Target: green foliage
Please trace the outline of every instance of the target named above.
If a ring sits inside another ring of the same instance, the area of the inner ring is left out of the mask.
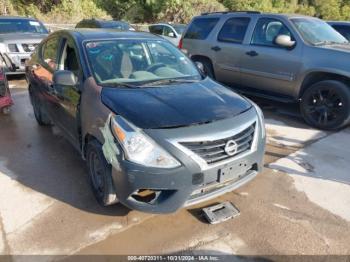
[[[0,14],[13,14],[33,16],[48,22],[62,23],[64,22],[73,23],[84,18],[96,17],[101,18],[105,18],[112,17],[119,20],[126,20],[132,22],[149,22],[162,21],[187,22],[194,16],[204,12],[209,12],[225,10],[254,10],[268,12],[299,13],[319,17],[326,20],[350,20],[350,0],[0,0]]]

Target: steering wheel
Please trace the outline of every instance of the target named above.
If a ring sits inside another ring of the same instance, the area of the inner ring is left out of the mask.
[[[152,72],[152,73],[159,68],[163,67],[167,67],[166,66],[164,63],[156,63],[152,65],[147,68],[146,71]]]

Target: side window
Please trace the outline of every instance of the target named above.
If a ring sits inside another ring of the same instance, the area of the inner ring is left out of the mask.
[[[66,42],[60,61],[60,64],[59,69],[61,70],[65,70],[72,71],[77,77],[81,76],[81,72],[79,64],[78,56],[74,47],[74,44],[69,40],[65,40]]]
[[[282,34],[290,36],[293,40],[291,33],[287,27],[280,21],[275,19],[267,18],[262,18],[258,20],[258,21],[255,28],[252,39],[251,44],[256,45],[261,45],[266,46],[277,47],[279,46],[275,44],[275,40],[277,36]]]
[[[163,26],[157,25],[153,26],[149,26],[151,27],[149,29],[151,33],[159,35],[162,35],[163,31]]]
[[[48,39],[44,45],[43,46],[42,53],[42,57],[45,63],[49,65],[52,69],[56,70],[57,68],[57,54],[59,47],[59,39],[58,37],[54,37],[49,39]]]
[[[332,27],[341,34],[348,40],[350,40],[350,27],[346,26],[338,25],[333,25]]]
[[[218,22],[220,18],[198,18],[194,20],[193,20],[186,33],[184,37],[184,38],[189,39],[195,39],[202,40],[206,39]]]
[[[231,18],[226,21],[218,35],[218,41],[224,42],[228,42],[241,44],[243,42],[248,26],[250,22],[250,18],[244,17],[240,17],[242,18],[234,17],[236,18]]]
[[[168,26],[164,26],[163,35],[169,37],[174,37],[176,36],[173,30]]]

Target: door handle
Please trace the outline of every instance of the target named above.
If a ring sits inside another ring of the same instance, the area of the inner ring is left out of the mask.
[[[260,55],[255,51],[251,50],[253,51],[246,52],[246,55],[253,57]]]
[[[222,49],[218,46],[214,46],[210,48],[212,49],[212,50],[217,52],[221,50]]]

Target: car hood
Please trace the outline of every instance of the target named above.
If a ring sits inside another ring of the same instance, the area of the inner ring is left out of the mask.
[[[140,128],[147,129],[168,128],[186,126],[208,123],[222,119],[231,118],[251,108],[251,103],[231,90],[207,78],[202,81],[194,83],[189,83],[173,84],[165,86],[151,87],[136,89],[114,88],[103,87],[101,94],[102,102],[113,112],[122,116],[129,121]]]
[[[23,33],[9,33],[7,34],[0,34],[0,42],[5,43],[14,43],[18,42],[25,43],[38,43],[47,36],[47,34]]]

